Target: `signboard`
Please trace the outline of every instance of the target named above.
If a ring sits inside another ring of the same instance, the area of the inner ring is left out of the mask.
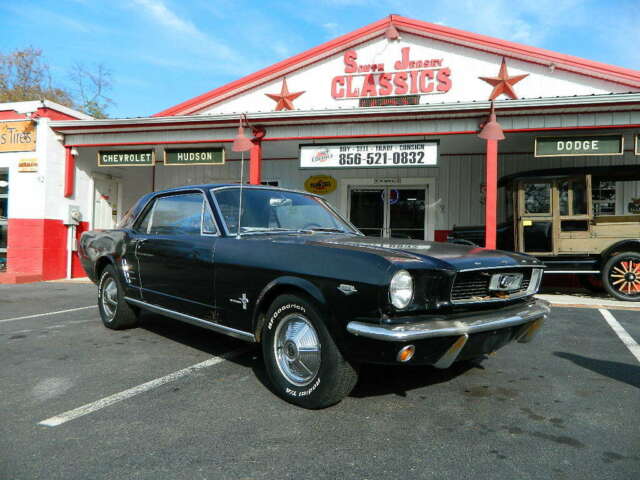
[[[155,164],[155,154],[153,150],[133,150],[129,151],[102,151],[98,152],[98,166],[102,167],[111,166],[151,166]]]
[[[397,167],[417,167],[436,166],[437,160],[438,142],[404,142],[398,143],[341,144],[327,145],[301,145],[300,150],[300,168],[364,168]]]
[[[335,99],[346,99],[355,98],[443,94],[449,91],[452,85],[451,74],[451,68],[447,67],[444,59],[439,57],[434,58],[430,57],[425,58],[411,53],[411,46],[401,48],[400,56],[387,63],[383,61],[370,62],[360,58],[356,50],[347,50],[343,56],[343,73],[332,78],[331,85],[331,96]]]
[[[25,158],[19,160],[18,165],[18,172],[38,172],[38,158]]]
[[[305,190],[311,193],[324,195],[333,192],[337,188],[337,183],[336,179],[330,176],[324,175],[317,175],[309,177],[305,182],[304,185]]]
[[[413,105],[418,105],[420,99],[419,95],[407,95],[405,96],[370,97],[362,98],[359,101],[359,107],[369,107],[390,106]]]
[[[36,147],[36,131],[34,122],[29,121],[13,121],[0,123],[0,152],[35,151]]]
[[[171,149],[165,149],[164,154],[164,161],[165,165],[221,165],[225,163],[225,150],[221,147],[215,148],[193,148]]]
[[[596,135],[590,136],[552,137],[536,137],[534,157],[569,156],[623,155],[623,139],[622,135],[608,135],[604,136]]]

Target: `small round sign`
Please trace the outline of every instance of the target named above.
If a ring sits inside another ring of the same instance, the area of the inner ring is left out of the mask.
[[[330,176],[326,175],[316,175],[308,178],[305,182],[304,186],[306,191],[311,193],[323,195],[328,194],[332,192],[336,189],[337,185],[336,179]]]

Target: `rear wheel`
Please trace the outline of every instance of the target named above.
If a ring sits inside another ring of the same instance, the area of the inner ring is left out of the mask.
[[[263,356],[267,373],[276,393],[290,403],[313,409],[323,408],[337,403],[350,393],[357,380],[357,373],[354,367],[342,357],[316,307],[309,301],[297,295],[282,295],[276,299],[269,309],[262,337]]]
[[[99,283],[98,296],[98,306],[103,324],[108,328],[117,330],[135,327],[138,323],[138,310],[129,305],[124,299],[124,291],[117,276],[115,269],[112,265],[108,265],[102,272]]]
[[[625,252],[614,256],[607,261],[602,272],[602,278],[604,286],[608,293],[618,299],[628,301],[640,301],[640,254],[633,252]]]

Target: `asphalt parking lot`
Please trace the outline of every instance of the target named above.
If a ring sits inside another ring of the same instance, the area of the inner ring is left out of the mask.
[[[95,285],[64,282],[0,286],[0,479],[139,479],[380,478],[523,479],[640,479],[640,362],[611,327],[598,309],[554,308],[549,322],[531,345],[511,344],[476,366],[463,365],[444,372],[428,368],[366,367],[352,395],[336,406],[320,411],[307,411],[283,402],[268,390],[258,350],[245,343],[154,315],[145,315],[141,328],[118,332],[104,329],[97,314]],[[635,342],[640,342],[640,311],[609,310]]]

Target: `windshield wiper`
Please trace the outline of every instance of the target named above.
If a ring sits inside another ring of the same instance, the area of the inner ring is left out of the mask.
[[[264,227],[243,227],[240,233],[241,235],[246,234],[262,233],[281,232],[295,232],[298,230],[288,228],[272,227],[274,228]]]
[[[333,228],[309,228],[311,229],[306,229],[306,230],[314,232],[329,232],[334,233],[332,232],[339,233],[353,233],[343,229]]]

